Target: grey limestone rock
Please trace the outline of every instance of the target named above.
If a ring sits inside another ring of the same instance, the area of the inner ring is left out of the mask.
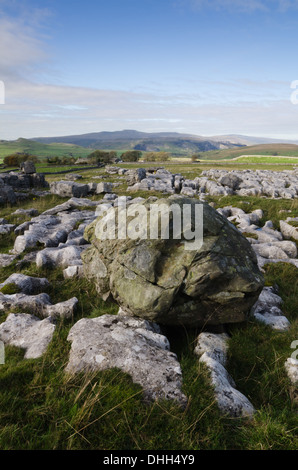
[[[7,312],[13,308],[17,308],[26,310],[29,309],[33,313],[42,317],[45,318],[50,316],[54,318],[58,317],[65,318],[72,318],[79,300],[75,297],[66,301],[55,304],[52,304],[49,295],[45,293],[34,295],[29,295],[20,293],[7,295],[0,293],[0,312]]]
[[[13,284],[17,287],[18,291],[28,295],[30,295],[42,292],[49,287],[50,283],[46,278],[33,277],[17,273],[15,273],[10,276],[2,283],[0,285],[1,290],[5,285],[9,284]]]
[[[2,268],[8,266],[13,263],[13,262],[16,258],[16,255],[2,254],[0,254],[0,268]]]
[[[95,192],[96,194],[111,193],[113,188],[113,184],[108,182],[102,182],[97,184]]]
[[[92,245],[82,253],[85,274],[95,285],[102,298],[112,295],[114,299],[128,314],[134,315],[163,324],[184,324],[190,326],[239,322],[244,321],[252,306],[256,301],[262,289],[264,281],[258,267],[256,257],[249,243],[234,226],[207,204],[180,196],[174,196],[166,199],[160,199],[151,205],[146,201],[143,205],[145,209],[145,218],[140,225],[145,232],[149,222],[148,215],[156,203],[158,209],[162,203],[166,208],[175,203],[181,208],[184,204],[192,206],[193,212],[196,204],[203,205],[204,216],[203,243],[200,249],[186,250],[182,232],[180,239],[159,239],[142,238],[135,240],[128,237],[124,239],[98,239],[96,227],[100,217],[85,229],[85,238]],[[196,222],[192,219],[192,227]]]
[[[51,248],[46,248],[38,252],[36,258],[36,263],[37,267],[51,267],[49,266],[66,268],[70,266],[75,265],[81,264],[81,254],[86,247],[82,246],[75,245],[70,244],[63,247]]]
[[[194,352],[199,357],[205,353],[210,357],[219,362],[224,366],[226,365],[227,359],[228,344],[229,336],[225,333],[217,334],[209,332],[201,332],[197,339],[196,346]]]
[[[277,295],[274,291],[273,287],[264,287],[257,301],[251,310],[251,314],[259,321],[267,325],[276,330],[285,331],[289,329],[290,323],[287,318],[283,314],[281,307],[283,302],[281,297]]]
[[[211,382],[214,388],[215,395],[218,405],[218,406],[222,413],[227,414],[233,417],[239,417],[250,418],[255,414],[255,409],[249,400],[240,392],[235,387],[234,382],[223,365],[205,353],[200,357],[200,362],[205,364],[205,366],[210,370]]]
[[[295,218],[291,219],[292,218],[288,218],[287,221],[280,221],[280,229],[284,238],[289,240],[291,238],[297,241],[298,241],[298,228],[296,225],[296,227],[292,225],[289,223],[291,220],[295,221]],[[296,218],[296,222],[298,222],[298,218]]]
[[[63,181],[55,181],[50,184],[50,192],[61,197],[75,197],[77,198],[86,197],[89,191],[89,188],[87,184],[83,184],[77,183],[73,181],[65,181],[61,180]]]
[[[41,320],[33,315],[21,313],[22,314],[14,314],[10,313],[5,321],[0,326],[0,340],[6,344],[21,348],[25,350],[25,359],[33,359],[41,357],[45,352],[48,346],[51,341],[56,327],[51,318],[48,318]]]
[[[215,397],[219,408],[223,414],[227,414],[233,417],[244,417],[251,418],[255,411],[253,406],[247,398],[235,388],[235,383],[225,368],[227,359],[228,343],[229,337],[226,333],[218,334],[203,332],[198,337],[194,353],[200,358],[200,362],[204,364],[209,370],[211,382],[214,388]]]
[[[182,373],[176,355],[169,350],[169,343],[166,337],[161,334],[158,325],[147,321],[119,315],[104,315],[97,318],[79,320],[69,332],[68,339],[72,344],[68,364],[65,370],[69,373],[87,372],[108,369],[116,367],[129,374],[134,382],[142,386],[145,398],[150,400],[167,399],[176,400],[181,404],[185,405],[187,400],[181,390],[182,384]]]
[[[24,162],[23,162],[20,167],[22,172],[26,174],[32,174],[36,173],[36,169],[34,164],[33,161],[28,160]]]

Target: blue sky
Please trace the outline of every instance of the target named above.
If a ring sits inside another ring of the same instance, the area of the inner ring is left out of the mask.
[[[77,134],[106,130],[135,129],[145,131],[173,131],[202,135],[240,134],[298,140],[298,106],[291,102],[291,83],[298,78],[297,58],[298,14],[298,0],[87,0],[83,1],[73,0],[0,0],[0,80],[5,84],[5,104],[0,105],[0,139]]]

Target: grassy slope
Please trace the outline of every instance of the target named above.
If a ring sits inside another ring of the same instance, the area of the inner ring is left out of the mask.
[[[245,147],[237,149],[230,149],[210,151],[202,153],[200,158],[203,159],[217,160],[226,159],[230,159],[238,157],[244,155],[266,155],[271,156],[276,154],[279,156],[291,156],[298,157],[298,145],[288,144],[260,144],[262,145],[257,145]]]
[[[298,336],[298,282],[297,269],[293,266],[283,263],[269,266],[266,272],[266,281],[268,285],[278,284],[284,302],[283,311],[292,323],[289,333],[276,332],[252,320],[245,324],[230,327],[229,371],[236,382],[237,388],[249,398],[257,410],[255,417],[251,422],[226,418],[218,412],[208,380],[208,373],[193,354],[193,346],[197,331],[169,329],[165,332],[170,340],[172,350],[177,353],[183,371],[184,391],[190,399],[186,411],[171,403],[155,403],[148,405],[143,402],[140,387],[132,383],[130,377],[116,370],[91,375],[65,376],[64,369],[67,363],[70,345],[67,341],[67,335],[74,322],[83,317],[93,317],[107,313],[117,314],[117,307],[110,302],[104,302],[97,296],[93,286],[85,280],[64,280],[60,269],[50,270],[40,269],[28,264],[18,268],[14,265],[0,269],[0,283],[15,271],[29,275],[47,277],[51,283],[49,293],[53,302],[64,301],[75,295],[79,300],[79,307],[74,319],[59,322],[52,342],[46,354],[38,360],[23,360],[23,352],[17,348],[6,347],[6,362],[0,369],[0,449],[76,449],[135,450],[258,449],[297,449],[297,422],[289,384],[283,365],[292,352],[290,345]],[[266,220],[271,219],[277,225],[281,209],[292,210],[291,215],[298,216],[298,201],[229,197],[231,198],[211,198],[219,208],[231,203],[248,211],[261,207],[264,211]],[[34,207],[42,211],[64,201],[54,195],[39,199],[34,199],[20,205],[25,208]],[[0,210],[0,217],[4,216],[15,223],[21,223],[25,218],[11,216],[11,208],[7,207]],[[14,235],[1,246],[1,252],[13,247]],[[88,181],[93,176],[101,174],[102,170],[83,173],[84,181]],[[125,188],[124,184],[115,189],[120,195]],[[191,176],[194,168],[185,167]],[[116,177],[108,177],[108,181],[116,181]],[[1,315],[0,320],[4,322],[6,315]]]
[[[77,146],[68,144],[43,144],[26,139],[19,139],[15,141],[0,141],[0,159],[2,159],[6,156],[18,152],[26,152],[30,154],[35,155],[41,158],[51,157],[56,156],[60,157],[65,156],[84,157],[91,153],[92,150]]]
[[[22,138],[15,141],[0,141],[0,161],[6,156],[18,152],[26,152],[37,156],[43,158],[56,156],[61,157],[69,156],[80,157],[86,157],[95,148],[100,148],[103,150],[116,150],[118,154],[131,149],[130,143],[127,144],[127,147],[123,147],[123,141],[117,146],[115,142],[101,142],[101,146],[93,146],[92,149],[76,145],[61,143],[57,143],[45,144]],[[264,155],[271,156],[271,163],[278,162],[279,164],[280,159],[272,159],[272,155],[298,157],[298,145],[286,144],[267,144],[223,150],[201,151],[197,148],[190,145],[178,146],[175,142],[171,142],[160,148],[181,158],[188,158],[193,153],[200,152],[200,160],[217,160],[232,159],[244,155]],[[253,163],[252,156],[248,163]]]

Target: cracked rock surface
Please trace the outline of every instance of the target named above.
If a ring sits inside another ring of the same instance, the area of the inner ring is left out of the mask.
[[[161,399],[174,399],[184,406],[187,400],[181,390],[182,384],[182,373],[176,355],[169,350],[169,343],[166,337],[161,334],[158,325],[147,321],[120,315],[104,315],[97,318],[79,320],[71,329],[67,338],[72,344],[69,359],[66,371],[70,373],[76,373],[84,371],[93,371],[109,369],[116,367],[129,374],[134,382],[142,386],[145,398],[150,400]]]

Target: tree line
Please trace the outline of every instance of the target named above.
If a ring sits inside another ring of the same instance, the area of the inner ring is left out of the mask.
[[[95,150],[86,157],[86,161],[91,164],[100,164],[98,163],[107,164],[121,162],[137,162],[141,159],[145,162],[166,162],[170,159],[171,155],[170,153],[163,151],[158,151],[144,152],[137,150],[128,150],[119,154],[115,151]],[[20,167],[21,164],[27,160],[30,160],[38,164],[41,160],[37,156],[25,153],[17,153],[6,156],[3,161],[4,164],[9,167]],[[51,165],[70,165],[75,164],[76,158],[72,156],[64,156],[60,157],[56,156],[46,158],[47,163]],[[192,162],[196,161],[202,156],[199,154],[194,154],[191,158]]]

